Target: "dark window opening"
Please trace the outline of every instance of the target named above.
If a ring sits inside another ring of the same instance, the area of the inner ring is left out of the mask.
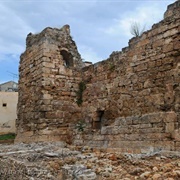
[[[5,107],[7,106],[7,103],[3,103],[2,106]]]
[[[65,50],[61,50],[60,53],[62,56],[64,61],[64,65],[67,67],[72,67],[73,65],[73,58],[71,54]]]
[[[92,127],[94,128],[92,129],[101,129],[103,119],[104,111],[98,111],[97,114],[97,119],[93,121]]]

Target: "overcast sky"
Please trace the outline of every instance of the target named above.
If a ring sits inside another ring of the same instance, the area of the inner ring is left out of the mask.
[[[0,83],[11,80],[17,81],[17,79],[13,77],[13,73],[18,75],[19,58],[20,54],[25,51],[25,40],[28,33],[37,33],[42,31],[46,27],[55,27],[59,28],[66,24],[69,24],[71,28],[71,34],[77,45],[82,58],[87,61],[96,62],[105,59],[114,51],[119,51],[124,47],[128,45],[128,40],[133,37],[130,33],[130,24],[135,21],[140,23],[142,26],[145,25],[146,29],[150,29],[153,24],[158,22],[163,19],[163,15],[169,4],[175,2],[175,0],[0,0]]]

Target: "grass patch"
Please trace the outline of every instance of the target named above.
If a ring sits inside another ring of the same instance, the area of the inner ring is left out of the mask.
[[[16,135],[13,133],[8,133],[10,134],[6,134],[0,135],[0,140],[4,140],[15,139]]]

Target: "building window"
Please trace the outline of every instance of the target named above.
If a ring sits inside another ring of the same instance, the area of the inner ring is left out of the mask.
[[[101,129],[103,119],[104,111],[97,111],[97,116],[96,120],[93,121],[92,128],[95,129]]]
[[[71,54],[67,51],[65,50],[61,50],[60,53],[63,58],[64,62],[64,65],[68,68],[73,66],[73,58]]]
[[[7,107],[7,103],[3,103],[2,106],[3,107]]]

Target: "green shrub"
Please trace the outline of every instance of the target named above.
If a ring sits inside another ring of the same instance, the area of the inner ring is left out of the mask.
[[[80,132],[83,132],[86,125],[84,121],[80,120],[82,121],[78,121],[76,125],[76,129]]]
[[[10,134],[6,134],[0,135],[0,140],[4,140],[15,139],[16,135],[13,133],[8,133]]]

